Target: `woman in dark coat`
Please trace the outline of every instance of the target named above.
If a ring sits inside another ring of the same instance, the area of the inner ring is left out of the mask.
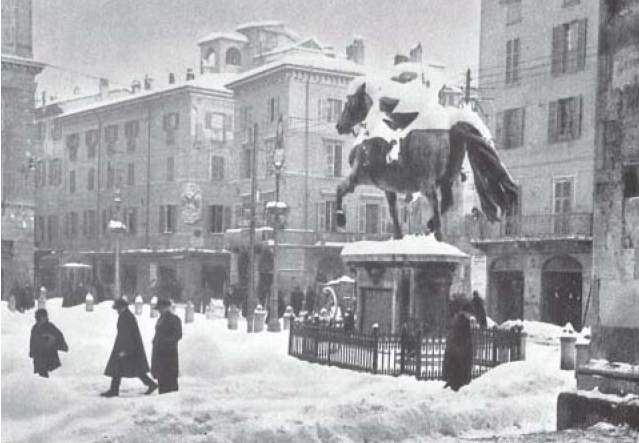
[[[147,375],[149,368],[139,328],[135,316],[129,311],[127,301],[122,298],[115,300],[112,308],[117,310],[119,314],[117,325],[117,334],[111,355],[107,364],[104,374],[112,378],[110,389],[100,395],[106,397],[111,397],[118,396],[121,378],[139,378],[148,388],[145,394],[149,395],[157,388],[157,384]]]
[[[471,301],[471,311],[481,328],[484,329],[487,327],[487,320],[486,313],[483,300],[479,295],[478,291],[473,291],[473,297]]]
[[[68,352],[68,347],[61,331],[52,323],[48,321],[48,315],[46,309],[38,309],[35,314],[36,322],[31,331],[29,357],[33,359],[34,371],[42,377],[48,377],[48,373],[60,367],[61,363],[58,354],[58,350]]]
[[[177,380],[179,371],[178,352],[178,342],[182,337],[181,319],[169,311],[171,304],[168,299],[160,299],[156,305],[161,314],[156,324],[155,331],[155,336],[153,340],[152,363],[151,374],[158,380],[159,390],[160,394],[177,391],[178,389],[178,384]]]
[[[449,387],[456,392],[462,386],[470,383],[471,379],[473,355],[473,348],[471,332],[471,325],[469,317],[463,311],[455,314],[447,338],[446,347],[443,365],[443,378],[446,383],[444,387]]]

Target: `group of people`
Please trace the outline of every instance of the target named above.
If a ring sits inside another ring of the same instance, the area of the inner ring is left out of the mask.
[[[118,396],[122,378],[139,378],[147,387],[145,394],[149,395],[158,389],[160,394],[177,391],[179,370],[178,357],[178,343],[182,336],[181,319],[171,312],[171,302],[167,299],[158,300],[156,307],[160,314],[155,327],[150,369],[136,318],[129,309],[127,299],[121,298],[114,301],[113,308],[118,312],[117,333],[113,348],[104,373],[111,378],[110,388],[99,395],[109,398]],[[38,309],[35,314],[36,322],[31,331],[29,356],[33,359],[34,373],[47,378],[49,373],[61,366],[58,351],[68,352],[69,348],[62,333],[48,318],[46,309]],[[148,375],[149,369],[153,377],[157,382]]]

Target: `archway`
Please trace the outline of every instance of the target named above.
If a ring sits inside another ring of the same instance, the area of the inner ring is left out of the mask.
[[[226,53],[225,61],[227,65],[241,66],[241,55],[240,51],[236,48],[234,47],[230,47],[226,52]]]
[[[217,54],[215,50],[211,49],[206,53],[206,54],[203,61],[205,66],[208,67],[213,68],[217,66]]]
[[[523,319],[524,276],[521,261],[519,257],[501,257],[492,263],[490,274],[490,287],[492,299],[492,303],[498,322],[513,319]]]
[[[582,266],[577,260],[569,256],[558,256],[550,259],[542,266],[543,316],[543,320],[562,326],[570,322],[576,330],[581,330],[582,300]]]

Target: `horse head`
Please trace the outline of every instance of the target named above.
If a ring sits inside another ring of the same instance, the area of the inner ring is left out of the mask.
[[[373,100],[367,92],[366,89],[366,83],[362,82],[356,89],[354,93],[347,96],[347,99],[342,112],[336,126],[337,131],[341,135],[353,132],[353,128],[359,123],[365,120],[373,104]]]

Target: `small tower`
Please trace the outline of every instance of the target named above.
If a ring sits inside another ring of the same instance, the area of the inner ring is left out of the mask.
[[[363,65],[365,60],[365,49],[363,37],[355,36],[353,42],[346,47],[346,53],[347,59],[352,61],[355,63]]]
[[[244,60],[243,57],[244,48],[249,40],[243,35],[236,32],[228,33],[213,33],[202,39],[198,43],[200,50],[200,74],[213,73],[237,73],[241,71]]]

